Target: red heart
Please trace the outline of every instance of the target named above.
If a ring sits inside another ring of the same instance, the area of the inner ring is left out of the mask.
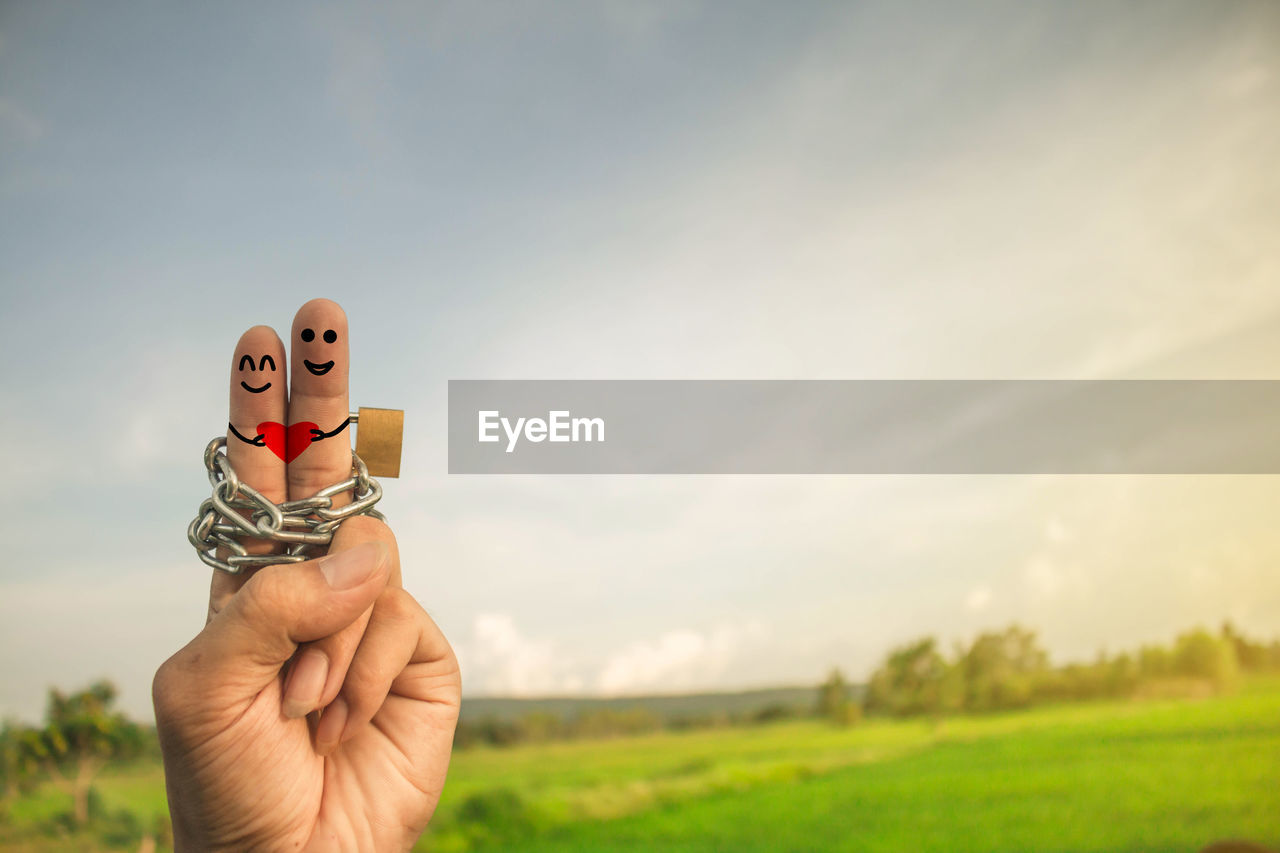
[[[292,461],[310,446],[313,440],[311,432],[319,427],[313,422],[297,422],[287,428],[279,422],[264,422],[257,425],[257,432],[263,436],[265,446],[287,463]]]

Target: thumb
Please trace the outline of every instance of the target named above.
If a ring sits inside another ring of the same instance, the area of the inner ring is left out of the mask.
[[[281,667],[292,656],[298,645],[332,635],[349,625],[369,609],[387,585],[391,564],[389,548],[382,541],[367,541],[309,562],[273,565],[256,572],[202,632],[203,656],[212,670],[207,675],[216,683],[238,683],[255,690],[278,676]]]

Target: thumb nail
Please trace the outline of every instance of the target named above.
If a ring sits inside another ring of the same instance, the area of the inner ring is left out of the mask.
[[[387,548],[383,543],[374,541],[363,543],[351,549],[323,558],[319,562],[319,568],[331,588],[337,590],[346,590],[357,586],[369,578],[384,561],[387,554]]]

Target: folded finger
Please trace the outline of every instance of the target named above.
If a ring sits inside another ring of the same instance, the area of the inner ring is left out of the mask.
[[[452,709],[441,718],[453,719],[460,698],[461,684],[456,657],[440,629],[416,600],[401,588],[388,586],[375,602],[373,615],[350,667],[340,693],[324,711],[316,731],[317,750],[324,755],[342,742],[354,737],[376,717],[380,729],[410,753],[417,747],[430,749],[430,743],[421,743],[421,715],[379,715],[385,706],[394,699]]]
[[[338,632],[370,608],[387,585],[391,555],[382,543],[365,543],[309,562],[268,566],[253,575],[191,643],[168,660],[157,676],[157,695],[164,694],[178,706],[197,706],[215,696],[235,704],[253,702],[265,687],[278,680],[282,665],[292,657],[300,645]]]
[[[286,716],[296,718],[333,703],[339,693],[373,612],[371,607],[339,632],[307,644],[299,649],[286,680],[283,707]],[[333,550],[346,550],[368,542],[381,542],[389,554],[388,586],[400,587],[400,571],[398,550],[394,536],[383,522],[366,516],[356,516],[346,520],[335,536]]]
[[[317,727],[317,750],[324,754],[340,742],[353,736],[374,717],[383,704],[397,678],[413,658],[419,643],[419,616],[424,615],[410,594],[399,588],[387,587],[374,604],[373,613],[348,669],[339,695],[333,704],[338,704],[345,719],[341,731],[332,731],[333,725]],[[326,710],[321,719],[321,724],[330,711]]]

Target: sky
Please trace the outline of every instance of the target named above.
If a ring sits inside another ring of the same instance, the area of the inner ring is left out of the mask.
[[[456,645],[467,695],[616,694],[817,683],[833,665],[861,679],[892,646],[929,633],[949,643],[1015,621],[1036,628],[1054,660],[1089,658],[1227,619],[1256,634],[1280,636],[1280,479],[1267,477],[449,477],[445,460],[448,379],[1280,378],[1280,6],[1273,3],[671,3],[102,4],[54,2],[0,3],[0,358],[0,435],[11,483],[0,498],[0,716],[38,717],[47,690],[112,677],[130,714],[149,720],[153,671],[202,627],[209,576],[184,537],[207,488],[200,452],[225,423],[227,362],[239,333],[258,322],[286,330],[296,307],[316,295],[338,300],[350,316],[352,404],[406,410],[404,466],[382,503],[400,542],[406,583]]]

